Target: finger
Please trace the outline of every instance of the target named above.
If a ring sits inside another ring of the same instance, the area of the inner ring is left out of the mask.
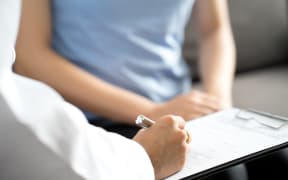
[[[202,116],[203,115],[210,114],[215,112],[219,109],[210,108],[212,107],[205,102],[201,104],[196,107],[195,106],[195,111],[199,112]]]
[[[184,117],[186,120],[188,116],[189,117],[190,114],[196,113],[205,114],[209,114],[214,112],[218,110],[216,110],[212,108],[204,102],[198,97],[199,98],[198,100],[196,99],[197,97],[188,97],[188,99],[184,100],[183,100],[182,104],[180,104],[174,108],[173,114],[176,115],[178,115]],[[185,98],[187,98],[186,96]]]
[[[176,123],[176,127],[181,128],[179,129],[184,129],[186,121],[185,123],[185,120],[180,116],[178,116],[174,115],[173,118],[175,119]]]
[[[202,97],[202,100],[204,101],[201,101],[205,103],[203,104],[210,108],[216,110],[222,109],[221,108],[222,104],[219,98],[217,98],[208,94],[204,94]]]
[[[215,112],[215,111],[211,109],[204,106],[202,107],[201,105],[197,104],[188,104],[186,105],[181,108],[181,112],[175,113],[181,115],[181,117],[182,117],[187,121],[200,117],[204,115],[210,114]]]
[[[206,93],[200,92],[196,92],[198,93],[194,93],[190,96],[191,100],[192,100],[202,106],[210,109],[214,111],[216,111],[220,110],[221,105],[220,100],[220,99],[216,97]]]
[[[185,125],[185,121],[181,116],[171,115],[166,115],[162,117],[157,121],[158,125],[160,123],[166,124],[164,125],[166,126],[178,129],[178,128],[183,129]]]
[[[200,97],[203,99],[201,99],[197,101],[196,100],[197,105],[203,109],[206,109],[208,111],[213,111],[211,112],[219,111],[221,108],[221,106],[219,102],[215,102],[210,100],[206,97],[202,96],[204,97]]]
[[[193,108],[190,110],[196,114],[205,115],[213,113],[217,111],[217,110],[214,109],[209,107],[210,106],[205,103],[198,103],[200,104],[196,104],[189,108]]]
[[[227,99],[216,96],[208,93],[202,92],[200,92],[200,96],[202,96],[202,99],[206,100],[206,101],[214,104],[220,108],[227,106],[229,106],[230,103],[231,105],[231,101],[227,100]]]

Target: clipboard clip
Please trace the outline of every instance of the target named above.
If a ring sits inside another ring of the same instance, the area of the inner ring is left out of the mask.
[[[254,120],[261,124],[274,129],[279,129],[285,125],[288,121],[288,118],[281,116],[280,116],[265,112],[252,109],[247,109],[245,110],[241,110],[236,114],[236,118],[242,119],[245,120]]]

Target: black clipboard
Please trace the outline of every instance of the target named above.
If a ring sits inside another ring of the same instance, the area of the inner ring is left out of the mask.
[[[264,150],[257,152],[251,154],[241,158],[236,159],[218,166],[203,171],[181,179],[182,180],[196,180],[200,178],[204,178],[210,176],[228,168],[239,164],[246,163],[250,161],[264,157],[269,155],[280,150],[284,149],[288,147],[288,142],[281,144]]]

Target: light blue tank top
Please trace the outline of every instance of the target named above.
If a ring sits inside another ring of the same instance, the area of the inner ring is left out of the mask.
[[[132,91],[148,98],[156,102],[161,102],[166,101],[178,95],[189,91],[191,87],[191,80],[189,71],[187,66],[181,55],[181,49],[184,37],[184,29],[190,15],[194,0],[53,0],[52,4],[53,18],[52,16],[53,28],[53,35],[52,46],[57,52],[75,64],[81,67],[100,78],[115,85]]]

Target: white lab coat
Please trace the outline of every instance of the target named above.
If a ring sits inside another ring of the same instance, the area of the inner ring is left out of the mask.
[[[20,9],[20,0],[0,0],[0,180],[80,180],[85,179],[89,180],[130,179],[146,179],[144,180],[154,179],[154,172],[149,158],[144,149],[137,143],[120,136],[89,125],[85,117],[77,108],[66,102],[63,99],[56,91],[44,84],[21,76],[12,72],[12,65],[14,61],[14,48],[18,25]]]

